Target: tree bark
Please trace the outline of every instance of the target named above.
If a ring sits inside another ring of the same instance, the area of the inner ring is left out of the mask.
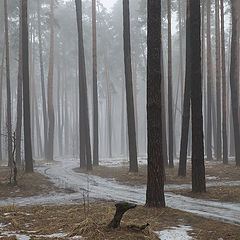
[[[8,145],[8,165],[11,166],[12,166],[12,133],[11,106],[11,91],[10,72],[10,67],[9,50],[8,23],[8,9],[7,0],[4,0],[4,8],[5,28],[5,43],[6,57],[6,75],[7,95],[7,125]]]
[[[161,49],[162,45],[161,36],[161,0],[156,1],[148,0],[148,4],[147,11],[148,11],[147,24],[148,33],[147,38],[147,43],[148,49],[147,56],[147,123],[148,145],[147,149],[148,153],[148,174],[147,181],[146,202],[146,206],[151,207],[165,207],[164,186],[164,165],[162,143],[162,114],[161,91],[161,83],[162,79],[161,66]]]
[[[89,118],[88,108],[87,87],[86,76],[85,59],[84,48],[83,39],[82,16],[82,0],[75,0],[76,8],[77,21],[78,35],[78,46],[79,68],[79,98],[80,102],[79,107],[80,129],[80,161],[84,161],[86,155],[86,164],[87,170],[92,170],[91,151],[90,137]]]
[[[205,175],[204,156],[203,131],[202,101],[202,87],[201,64],[201,40],[200,31],[201,27],[200,0],[195,0],[194,2],[190,0],[190,49],[191,83],[191,94],[192,126],[192,191],[201,193],[206,191]]]
[[[54,62],[54,0],[51,0],[50,3],[50,46],[49,61],[48,82],[47,94],[48,116],[49,125],[48,126],[48,133],[47,154],[47,160],[49,161],[53,161],[54,156],[54,136],[55,118],[54,114],[53,95],[53,82]]]
[[[233,120],[234,136],[235,150],[236,166],[240,166],[240,132],[239,128],[238,109],[238,88],[237,83],[239,79],[237,78],[239,77],[238,70],[239,66],[237,60],[237,55],[240,53],[237,51],[238,43],[237,29],[238,23],[238,22],[237,1],[238,0],[231,0],[232,6],[232,38],[231,53],[231,57],[230,78],[231,96],[232,114]]]
[[[28,172],[33,172],[32,146],[31,137],[30,107],[29,86],[29,57],[28,40],[29,42],[28,35],[28,4],[27,0],[22,0],[22,58],[23,80],[23,99],[24,121],[24,142],[25,164],[25,171]]]
[[[169,138],[168,136],[169,148],[169,167],[172,168],[174,167],[173,156],[173,123],[172,98],[172,47],[171,28],[171,0],[168,0],[167,4],[168,12],[168,124],[169,132],[168,130]]]
[[[224,7],[223,0],[220,0],[221,10],[221,43],[222,63],[222,107],[222,132],[223,152],[223,163],[226,164],[228,163],[228,151],[227,132],[227,123],[226,104],[226,72],[225,53],[225,43],[224,16]]]
[[[97,44],[96,25],[96,0],[92,0],[92,35],[93,41],[92,45],[93,61],[93,165],[99,166],[99,144],[98,115],[98,97],[97,78]]]
[[[129,0],[123,0],[123,27],[124,49],[124,55],[125,75],[126,97],[127,114],[128,132],[129,154],[130,165],[129,170],[131,172],[138,172],[137,152],[136,139],[136,130],[135,121],[134,110],[133,89],[132,76],[131,55],[130,30],[130,21],[129,4]]]
[[[183,106],[182,125],[181,137],[180,154],[180,159],[178,172],[178,176],[186,177],[187,152],[188,144],[189,131],[190,113],[190,108],[191,88],[191,81],[190,76],[191,78],[190,53],[190,4],[189,6],[190,2],[189,0],[187,2],[187,8],[186,29],[186,63],[185,67],[186,67],[185,81],[184,100]]]

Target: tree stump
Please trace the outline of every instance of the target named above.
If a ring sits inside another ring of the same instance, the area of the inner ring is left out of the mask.
[[[138,205],[126,202],[120,202],[115,204],[116,208],[116,210],[113,220],[109,223],[108,227],[112,228],[116,228],[120,226],[120,223],[123,216],[125,212],[129,210],[130,209],[134,208]]]

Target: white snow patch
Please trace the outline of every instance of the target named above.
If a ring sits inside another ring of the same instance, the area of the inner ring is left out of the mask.
[[[160,239],[163,240],[185,240],[194,239],[190,236],[188,236],[187,231],[191,231],[193,229],[189,226],[179,225],[178,227],[174,227],[170,229],[162,230],[164,231],[155,232]]]
[[[44,237],[49,238],[63,238],[67,236],[69,234],[63,233],[53,233],[55,234],[45,235],[37,235],[34,237],[40,238]]]
[[[209,180],[217,180],[219,178],[215,176],[210,176],[206,175],[206,179]]]

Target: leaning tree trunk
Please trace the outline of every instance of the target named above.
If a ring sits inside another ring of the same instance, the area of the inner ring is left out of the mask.
[[[169,134],[168,138],[169,146],[169,167],[172,168],[174,167],[173,158],[173,123],[172,98],[172,47],[171,28],[171,0],[168,0],[167,5],[168,3],[167,9],[168,7],[168,120]]]
[[[47,114],[46,103],[46,96],[45,89],[44,70],[43,62],[42,49],[42,36],[40,12],[41,5],[40,4],[40,0],[38,0],[38,8],[37,12],[38,20],[38,31],[39,49],[39,62],[40,66],[41,82],[42,100],[43,121],[44,137],[44,158],[46,157],[47,144],[48,134],[47,136],[48,128]]]
[[[54,127],[55,123],[53,99],[53,81],[54,61],[54,0],[51,0],[50,5],[50,29],[51,27],[50,34],[50,47],[49,62],[48,81],[47,95],[48,95],[47,99],[48,111],[48,118],[49,122],[48,131],[48,135],[47,152],[46,150],[47,156],[47,160],[52,161],[54,156],[53,157],[54,149]]]
[[[31,137],[30,111],[29,82],[29,63],[28,34],[28,4],[27,0],[22,0],[22,58],[23,80],[23,99],[24,121],[24,142],[25,164],[25,171],[28,172],[33,172],[32,146]]]
[[[200,0],[195,0],[194,2],[190,0],[190,47],[191,85],[191,94],[192,126],[192,191],[200,193],[206,191],[205,175],[204,156],[203,131],[202,101],[202,87],[201,64],[201,38],[200,33],[201,23],[200,4]]]
[[[20,10],[19,19],[19,50],[18,69],[18,80],[17,99],[17,115],[16,134],[16,163],[18,166],[21,165],[21,146],[22,126],[22,100],[23,96],[22,95],[23,88],[22,70],[22,18],[21,5],[19,9]]]
[[[225,42],[224,23],[224,7],[223,0],[220,0],[221,10],[221,43],[222,63],[222,107],[222,132],[223,152],[223,163],[226,164],[228,163],[228,151],[227,132],[227,123],[226,104],[226,72],[225,53]]]
[[[7,0],[4,0],[4,9],[5,27],[5,41],[6,59],[6,77],[7,95],[7,127],[8,145],[8,165],[11,166],[12,166],[12,129],[11,110],[11,92],[10,73],[10,67],[9,50],[9,46],[8,27],[8,9]]]
[[[237,1],[238,0],[231,0],[232,6],[232,36],[231,57],[230,77],[231,95],[231,101],[232,109],[233,123],[234,133],[235,151],[236,165],[240,167],[240,147],[239,149],[240,143],[240,132],[239,128],[238,109],[238,88],[237,84],[238,80],[238,69],[239,67],[237,61],[237,55],[240,53],[237,51],[238,41],[237,31],[238,22]]]
[[[161,49],[162,45],[161,36],[161,1],[156,1],[148,0],[148,7],[147,27],[148,31],[147,38],[147,44],[148,48],[147,53],[147,119],[147,125],[148,145],[147,149],[148,153],[148,174],[147,181],[146,202],[146,206],[151,207],[165,207],[164,186],[164,165],[162,143],[162,114],[161,91],[161,83],[162,79],[161,68]]]
[[[129,4],[129,0],[123,0],[123,25],[124,47],[124,56],[125,74],[126,96],[127,115],[128,131],[129,154],[130,166],[129,171],[132,172],[138,172],[137,154],[136,137],[136,130],[135,121],[134,110],[133,89],[132,76],[131,57],[131,53],[130,32],[130,21]]]
[[[80,105],[79,117],[83,121],[81,126],[81,121],[80,123],[80,148],[83,143],[84,151],[83,148],[80,154],[80,159],[86,156],[86,164],[87,170],[92,170],[91,152],[90,135],[89,120],[88,107],[87,88],[86,75],[85,58],[84,51],[83,38],[82,17],[82,0],[75,0],[76,8],[77,21],[78,33],[78,46],[79,68],[79,81],[80,97],[79,95]],[[81,135],[81,133],[82,130],[84,135]],[[81,136],[84,138],[82,140]]]
[[[185,177],[186,175],[187,152],[188,144],[189,131],[190,113],[190,107],[191,87],[191,81],[190,76],[191,78],[190,66],[191,62],[190,61],[190,15],[189,8],[190,8],[189,4],[190,4],[189,0],[187,2],[187,9],[186,30],[186,63],[185,68],[186,66],[185,82],[184,101],[183,105],[182,126],[181,136],[180,155],[180,159],[178,172],[178,176],[182,176]]]

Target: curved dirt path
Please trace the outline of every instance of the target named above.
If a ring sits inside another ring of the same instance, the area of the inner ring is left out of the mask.
[[[143,205],[145,202],[145,196],[146,188],[142,186],[138,187],[128,186],[118,184],[115,180],[102,178],[97,176],[74,172],[73,169],[78,167],[79,163],[75,160],[67,160],[63,161],[60,161],[56,164],[47,164],[44,166],[36,169],[41,173],[47,176],[57,187],[73,189],[76,192],[72,194],[63,193],[59,194],[53,193],[43,196],[38,197],[22,198],[9,199],[4,201],[0,201],[0,205],[6,205],[10,204],[21,205],[52,204],[66,204],[82,202],[84,198],[91,199],[102,199],[120,201],[128,201]],[[222,203],[204,200],[190,198],[168,192],[165,193],[167,207],[173,208],[196,214],[202,216],[219,220],[233,224],[240,225],[240,204]],[[172,188],[178,187],[168,185],[165,190]]]

